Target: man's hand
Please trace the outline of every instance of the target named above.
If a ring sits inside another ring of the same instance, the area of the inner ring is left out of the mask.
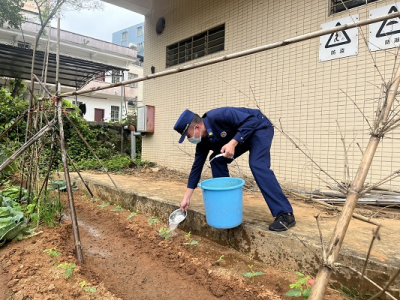
[[[189,208],[190,204],[190,199],[185,198],[181,201],[180,206],[180,207],[182,211],[186,211]]]
[[[238,142],[236,140],[232,139],[232,140],[221,148],[221,153],[223,153],[225,158],[226,157],[232,159],[234,158],[235,150],[236,145],[237,147]]]
[[[187,189],[183,198],[183,199],[180,204],[180,207],[182,211],[186,211],[189,208],[190,204],[190,200],[192,195],[194,191],[194,189],[187,188]]]

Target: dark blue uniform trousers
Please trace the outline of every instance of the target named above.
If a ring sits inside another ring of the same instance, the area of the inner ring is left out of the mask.
[[[235,159],[249,150],[249,165],[253,175],[271,212],[274,217],[282,213],[291,213],[293,210],[287,198],[283,193],[274,173],[270,168],[270,150],[274,132],[273,126],[268,126],[267,128],[256,130],[248,139],[244,144],[238,144],[235,149]],[[211,162],[212,174],[214,178],[221,177],[229,177],[229,172],[227,164],[232,162],[232,160],[224,157],[220,157],[215,159]],[[219,153],[215,152],[210,156],[210,160]]]

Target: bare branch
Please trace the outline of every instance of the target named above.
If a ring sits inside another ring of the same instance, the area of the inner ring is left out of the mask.
[[[289,135],[280,128],[274,125],[275,128],[277,129],[300,151],[315,165],[317,169],[326,175],[335,182],[338,186],[342,186],[343,185],[334,178],[327,172],[319,166],[317,162],[313,161],[315,160],[301,148],[297,144]],[[281,120],[282,119],[279,119],[279,123]],[[282,128],[282,124],[280,122],[281,126]]]
[[[348,157],[348,153],[346,148],[344,136],[343,135],[339,124],[337,120],[336,121],[337,125],[341,136],[341,138],[343,145],[345,157],[345,163],[344,168],[345,176],[344,180],[347,188],[348,184],[346,183],[350,182],[350,174]]]
[[[362,281],[364,277],[366,269],[369,259],[375,239],[376,239],[380,240],[379,231],[381,226],[377,226],[373,231],[373,236],[369,247],[365,261],[362,272],[360,278],[359,286],[361,286]]]
[[[377,298],[384,293],[387,294],[389,294],[386,292],[389,287],[398,276],[400,273],[400,269],[397,270],[397,271],[387,283],[385,287],[379,292],[368,299],[368,300],[372,300]],[[397,298],[395,298],[393,297],[395,299]],[[390,296],[392,297],[391,295]]]
[[[361,276],[372,284],[380,290],[383,291],[383,288],[381,287],[376,283],[366,276],[361,274],[360,272],[353,268],[349,266],[344,265],[339,263],[336,263],[335,266],[351,269],[350,270]],[[385,291],[385,294],[389,296],[392,299],[396,300],[396,298],[394,297],[389,293]]]
[[[359,144],[360,143],[356,143],[362,155],[364,155],[364,152]]]
[[[400,168],[389,175],[382,179],[376,183],[375,183],[367,188],[364,188],[360,193],[360,198],[368,192],[385,183],[390,180],[399,176],[400,176]]]
[[[341,88],[340,90],[341,92],[345,94],[346,98],[349,98],[360,112],[361,113],[363,117],[366,121],[367,122],[371,132],[373,131],[373,130],[367,118],[356,103],[350,96],[348,96],[346,92],[344,92]]]

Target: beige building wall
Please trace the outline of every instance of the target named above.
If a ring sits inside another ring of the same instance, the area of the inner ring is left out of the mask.
[[[383,81],[391,80],[396,49],[369,53],[362,37],[368,38],[368,25],[359,30],[359,51],[357,56],[322,62],[318,62],[319,38],[314,39],[197,69],[144,82],[144,104],[155,105],[155,133],[143,138],[143,159],[156,162],[161,165],[189,173],[193,160],[195,147],[186,141],[182,144],[178,144],[179,135],[172,129],[181,111],[187,108],[201,115],[208,110],[222,106],[234,106],[259,107],[277,127],[281,127],[329,176],[317,167],[282,134],[276,130],[272,150],[272,167],[282,185],[302,189],[326,189],[327,184],[334,186],[334,180],[345,181],[346,152],[350,167],[350,177],[354,176],[361,158],[361,152],[365,149],[369,139],[369,128]],[[145,36],[146,41],[144,75],[149,74],[152,65],[157,73],[166,69],[166,46],[221,24],[225,23],[225,50],[175,67],[224,55],[312,32],[320,29],[321,24],[347,16],[349,11],[329,16],[329,1],[281,1],[277,0],[263,1],[218,0],[190,1],[185,0],[165,1],[156,0],[152,13],[146,16]],[[400,168],[400,146],[398,131],[384,139],[379,148],[367,180],[371,183]],[[358,13],[361,21],[367,19],[369,10],[394,3],[390,1],[381,1],[350,10],[350,14]],[[167,25],[162,35],[157,35],[155,29],[157,20],[164,16]],[[242,172],[250,174],[246,157],[238,159]],[[399,181],[392,181],[392,185],[399,185]]]

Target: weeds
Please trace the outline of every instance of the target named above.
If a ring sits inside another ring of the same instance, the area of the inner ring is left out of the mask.
[[[311,288],[314,283],[314,279],[313,278],[312,280],[310,276],[305,276],[304,274],[300,272],[296,272],[297,277],[298,275],[298,280],[294,283],[289,285],[290,289],[285,295],[293,297],[302,297],[307,300],[309,296],[311,291]]]
[[[368,299],[371,297],[371,293],[370,292],[366,292],[363,294],[360,293],[355,287],[349,288],[345,286],[341,286],[341,287],[339,290],[340,294],[344,295],[347,299],[352,299],[361,300]],[[399,295],[400,297],[400,292]]]
[[[247,272],[242,274],[243,276],[251,278],[253,285],[254,283],[254,277],[263,275],[265,273],[258,271],[260,272],[255,272],[253,269],[254,266],[252,265],[248,265],[249,269],[250,267],[250,272]]]

